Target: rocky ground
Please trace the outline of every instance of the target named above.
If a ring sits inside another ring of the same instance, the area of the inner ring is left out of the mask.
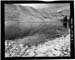
[[[16,42],[15,41],[11,41],[7,40],[5,42],[5,57],[67,57],[68,56],[69,58],[70,54],[70,51],[71,53],[70,48],[70,34],[65,37],[63,36],[59,38],[53,39],[55,40],[49,40],[51,41],[48,40],[47,42],[43,43],[39,43],[38,45],[34,45],[30,46],[21,44],[16,44]]]

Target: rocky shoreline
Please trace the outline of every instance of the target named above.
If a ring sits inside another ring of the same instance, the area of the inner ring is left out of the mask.
[[[65,37],[63,36],[59,38],[57,38],[53,40],[48,41],[44,43],[39,43],[36,47],[35,45],[29,46],[21,44],[16,44],[16,42],[7,40],[5,42],[5,57],[69,57],[70,55],[70,51],[71,53],[70,48],[70,34]]]

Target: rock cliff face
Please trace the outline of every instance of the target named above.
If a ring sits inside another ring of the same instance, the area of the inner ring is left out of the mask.
[[[67,33],[67,30],[69,29],[65,29],[63,26],[63,23],[57,19],[56,20],[56,21],[49,18],[48,19],[43,17],[43,16],[42,12],[34,8],[26,6],[27,7],[24,7],[19,5],[15,6],[17,5],[5,5],[5,39],[8,40],[13,40],[18,38],[22,38],[26,36],[31,36],[37,34],[42,34],[43,35],[44,34],[46,38],[49,37],[51,38],[56,35],[62,35],[66,33]],[[61,31],[61,33],[57,32],[57,30]]]

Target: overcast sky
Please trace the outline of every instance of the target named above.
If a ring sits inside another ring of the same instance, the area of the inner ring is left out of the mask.
[[[32,3],[28,4],[24,3],[26,4],[20,4],[19,5],[26,6],[30,6],[36,8],[37,9],[41,8],[39,9],[46,7],[50,7],[48,8],[52,7],[59,6],[59,3],[58,5],[56,4],[43,4],[37,3],[39,4],[33,3],[35,4]],[[60,6],[62,5],[63,6],[65,4],[60,4]],[[19,4],[17,4],[15,4],[17,5]]]
[[[47,4],[28,4],[24,3],[26,4],[21,4],[19,5],[26,6],[30,6],[36,8],[40,8],[47,7],[49,5]],[[17,3],[17,5],[18,5],[18,4]]]

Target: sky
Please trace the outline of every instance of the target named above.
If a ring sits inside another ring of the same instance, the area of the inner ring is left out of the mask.
[[[21,4],[19,5],[26,6],[30,6],[36,8],[43,8],[49,6],[46,4],[42,4],[38,3],[40,4]],[[17,5],[19,4],[14,4]]]

